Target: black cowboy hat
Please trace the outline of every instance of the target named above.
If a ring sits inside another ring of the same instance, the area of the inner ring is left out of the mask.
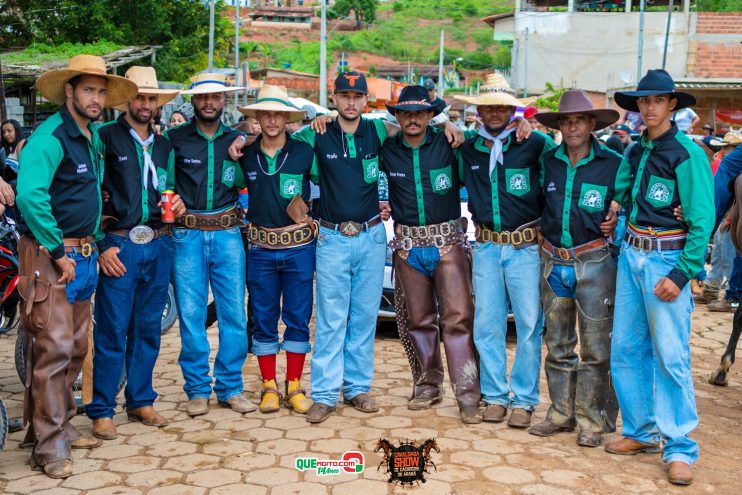
[[[679,110],[696,104],[696,98],[692,95],[688,93],[680,92],[675,91],[675,85],[671,75],[663,69],[652,69],[640,80],[635,91],[630,91],[616,92],[614,96],[616,102],[620,107],[630,111],[639,112],[637,102],[637,98],[645,96],[668,94],[673,98],[677,98],[677,104],[674,110]]]
[[[395,105],[386,104],[387,109],[393,116],[398,111],[420,111],[431,110],[436,115],[440,113],[445,107],[445,103],[434,103],[430,102],[427,90],[422,85],[414,85],[404,87],[401,92],[398,101]]]

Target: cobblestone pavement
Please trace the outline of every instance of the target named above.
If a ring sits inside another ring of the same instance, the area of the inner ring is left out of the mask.
[[[607,455],[603,450],[577,447],[574,434],[562,434],[545,440],[500,424],[462,425],[449,390],[443,403],[429,411],[413,412],[406,409],[406,398],[411,390],[411,376],[400,344],[388,330],[376,339],[374,393],[382,410],[369,416],[338,404],[337,413],[320,425],[309,425],[303,417],[285,409],[273,414],[250,413],[244,416],[214,405],[208,415],[190,420],[182,410],[186,398],[181,388],[182,378],[177,362],[179,347],[177,326],[164,337],[162,350],[155,372],[155,385],[160,397],[155,407],[172,421],[169,426],[158,430],[127,421],[123,413],[115,415],[119,437],[92,451],[74,451],[74,475],[66,480],[53,480],[31,470],[26,463],[30,452],[18,448],[23,432],[10,435],[5,453],[0,454],[0,493],[54,495],[91,494],[179,494],[305,494],[360,495],[368,493],[484,494],[655,493],[740,493],[738,478],[742,460],[738,431],[742,421],[742,371],[739,365],[730,372],[730,387],[713,387],[706,382],[724,348],[731,328],[732,314],[707,313],[703,306],[694,315],[692,343],[693,371],[701,423],[694,435],[701,443],[701,458],[695,469],[695,483],[689,488],[669,486],[659,456],[646,454],[628,457]],[[442,453],[432,455],[439,471],[429,473],[426,484],[412,488],[388,485],[384,472],[376,469],[382,458],[372,452],[379,437],[394,441],[436,438]],[[367,456],[364,473],[323,477],[295,470],[295,459],[303,455],[335,460],[347,450],[360,450]],[[14,370],[13,351],[15,335],[0,336],[0,392],[11,417],[19,417],[22,407],[22,387]],[[252,356],[244,366],[245,385],[250,397],[257,401],[259,382],[257,362]],[[534,416],[535,421],[543,419],[549,401],[542,371],[541,403]],[[80,415],[73,421],[82,431],[91,432],[90,420]],[[208,331],[212,345],[217,343],[217,330]],[[512,361],[515,342],[508,342],[508,353]]]

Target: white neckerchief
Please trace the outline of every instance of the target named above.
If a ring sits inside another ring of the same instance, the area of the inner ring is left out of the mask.
[[[490,153],[489,170],[489,176],[491,177],[496,165],[496,164],[503,165],[504,161],[502,146],[502,141],[510,135],[515,129],[505,129],[496,136],[492,136],[483,125],[479,130],[478,134],[484,138],[493,142],[493,145]]]
[[[142,140],[141,138],[133,128],[130,128],[129,132],[136,142],[138,142],[142,149],[144,161],[143,168],[143,183],[146,188],[151,176],[151,182],[155,190],[158,190],[159,183],[155,166],[151,157],[149,150],[153,143],[155,138],[155,133],[152,133],[146,140]]]

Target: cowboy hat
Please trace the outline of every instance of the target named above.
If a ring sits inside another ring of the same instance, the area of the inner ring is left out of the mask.
[[[66,100],[65,84],[76,76],[87,75],[102,77],[107,80],[107,88],[106,107],[114,107],[126,102],[137,95],[137,85],[126,78],[106,73],[106,65],[103,58],[91,55],[76,55],[69,60],[67,68],[50,70],[41,75],[36,81],[35,86],[44,98],[59,105],[63,104]]]
[[[257,111],[278,112],[289,113],[288,122],[295,122],[303,120],[305,116],[305,112],[294,107],[288,100],[288,92],[284,86],[277,86],[264,84],[260,89],[257,96],[256,103],[243,107],[238,107],[238,110],[246,116],[256,118]]]
[[[602,129],[609,126],[614,123],[620,118],[620,114],[616,110],[604,108],[594,108],[593,103],[585,92],[580,89],[573,89],[565,92],[561,97],[559,101],[558,111],[552,112],[539,113],[535,115],[535,119],[543,125],[553,129],[559,129],[559,122],[561,118],[571,114],[586,114],[595,118],[596,121],[595,130]]]
[[[718,147],[729,146],[736,146],[742,143],[742,131],[738,130],[736,131],[732,130],[732,131],[727,132],[722,140],[712,139],[709,143],[710,145]]]
[[[430,102],[427,89],[420,85],[405,86],[400,93],[397,104],[386,104],[387,109],[393,116],[398,111],[410,111],[410,112],[431,110],[436,116],[445,108],[445,101],[443,104]]]
[[[138,94],[147,95],[156,95],[158,98],[157,107],[161,107],[176,97],[180,91],[176,89],[159,89],[158,81],[154,67],[132,66],[127,71],[124,77],[134,82],[138,88]],[[128,111],[127,105],[121,105],[116,107],[117,110],[124,112]]]
[[[181,91],[181,94],[193,95],[198,94],[205,94],[229,92],[233,92],[245,89],[244,87],[230,86],[226,86],[226,76],[222,74],[212,73],[201,73],[191,78],[192,83],[187,90]]]
[[[487,76],[485,83],[481,85],[477,96],[454,96],[455,99],[477,106],[494,105],[499,105],[517,107],[525,107],[531,104],[537,98],[516,99],[514,90],[509,85],[505,78],[500,74],[495,73]]]
[[[675,84],[670,74],[663,69],[652,69],[640,80],[635,91],[628,91],[616,92],[614,96],[616,102],[621,108],[636,112],[640,112],[637,103],[637,98],[645,96],[669,94],[673,98],[677,98],[677,103],[674,110],[679,110],[696,104],[696,98],[692,95],[688,93],[680,92],[675,91]]]

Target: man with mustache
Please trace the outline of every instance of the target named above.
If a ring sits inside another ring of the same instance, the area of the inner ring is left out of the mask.
[[[30,334],[24,356],[28,367],[24,410],[26,421],[30,422],[25,442],[34,445],[31,464],[41,467],[50,478],[65,478],[72,475],[71,448],[91,448],[100,445],[100,440],[83,436],[70,422],[78,410],[71,388],[77,378],[87,351],[90,316],[90,298],[97,284],[96,260],[98,256],[95,241],[100,240],[101,184],[104,174],[104,146],[92,121],[99,119],[104,107],[121,105],[137,94],[137,85],[124,78],[107,74],[104,59],[95,56],[79,55],[70,60],[67,68],[47,71],[36,82],[35,87],[46,99],[61,106],[60,110],[42,123],[29,139],[20,157],[17,203],[23,219],[20,228],[23,235],[18,242],[22,329]]]
[[[101,126],[98,131],[106,148],[105,160],[106,170],[102,188],[110,194],[103,213],[114,217],[106,228],[105,238],[98,242],[100,253],[98,261],[101,271],[96,293],[94,338],[93,381],[93,399],[86,409],[86,413],[93,421],[93,434],[98,438],[109,440],[116,438],[117,432],[112,418],[115,413],[118,384],[122,369],[126,370],[125,407],[129,419],[156,427],[167,426],[168,420],[154,410],[153,403],[157,396],[152,386],[152,372],[160,349],[161,315],[166,303],[172,263],[172,243],[170,237],[170,225],[161,222],[160,195],[167,187],[168,168],[173,166],[173,150],[168,139],[154,131],[151,122],[155,110],[175,97],[179,91],[159,89],[155,70],[150,67],[132,66],[124,76],[140,87],[137,96],[119,109],[126,111],[115,120]],[[178,195],[173,198],[172,207],[177,216],[186,210]]]
[[[239,164],[229,159],[228,147],[240,133],[221,122],[227,92],[233,92],[242,88],[226,87],[224,75],[205,73],[195,77],[192,85],[182,93],[192,95],[194,119],[166,133],[174,148],[174,172],[169,179],[175,191],[180,195],[187,210],[172,230],[174,253],[173,276],[179,315],[182,347],[179,361],[185,380],[184,389],[188,397],[186,412],[191,416],[207,415],[212,388],[209,360],[210,349],[205,328],[206,310],[210,285],[214,297],[219,324],[219,346],[214,365],[214,391],[220,404],[242,414],[258,408],[243,395],[242,367],[247,353],[245,298],[245,255],[240,228],[243,224],[241,209],[236,207],[238,196],[237,187],[244,187],[244,178]]]

